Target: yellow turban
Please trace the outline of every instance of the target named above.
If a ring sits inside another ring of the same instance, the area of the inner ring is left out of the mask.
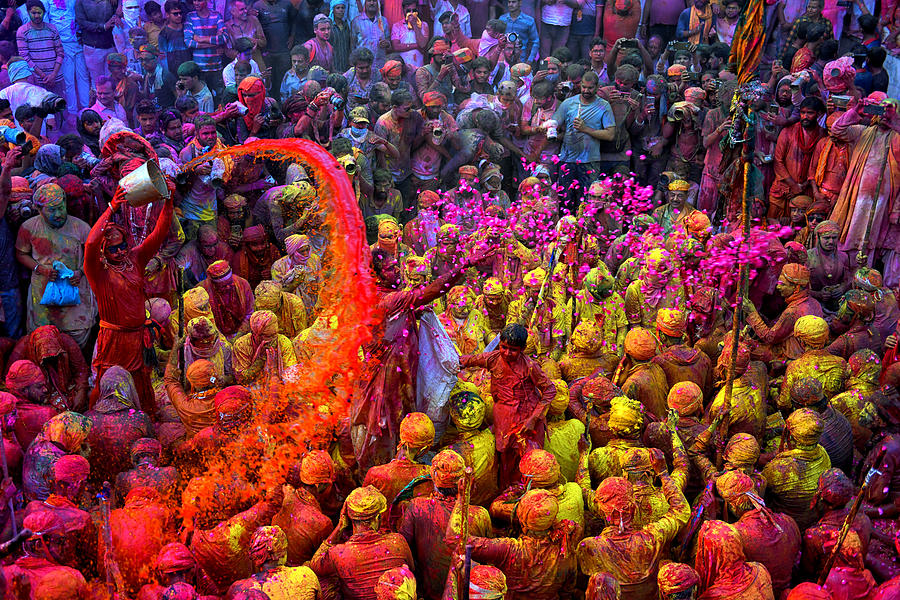
[[[348,515],[351,519],[358,520],[367,520],[371,519],[385,511],[387,507],[387,503],[383,494],[373,486],[368,486],[354,489],[346,498],[346,504],[348,511]]]
[[[483,286],[483,295],[488,296],[494,296],[504,294],[505,289],[501,281],[498,278],[492,277],[486,280]]]
[[[547,277],[546,271],[539,267],[527,273],[524,278],[524,284],[529,287],[538,288],[542,286]]]
[[[274,311],[280,308],[282,297],[282,287],[280,283],[270,280],[266,280],[260,282],[257,286],[255,292],[255,306],[256,310],[265,310]]]
[[[386,219],[381,221],[378,225],[378,235],[386,234],[390,234],[399,235],[401,232],[399,225],[394,221],[390,219]]]
[[[452,449],[445,449],[440,452],[432,459],[431,468],[431,474],[435,487],[442,488],[455,488],[459,479],[463,476],[465,469],[465,463],[463,457]]]
[[[816,446],[824,429],[823,422],[821,416],[814,410],[807,408],[801,408],[794,411],[788,418],[785,424],[789,431],[790,438],[794,440],[798,445],[806,447]]]
[[[675,309],[664,309],[658,311],[656,320],[657,330],[661,333],[671,337],[679,338],[683,336],[686,330],[686,316],[683,311]]]
[[[690,183],[687,181],[678,179],[678,180],[669,181],[668,188],[669,191],[685,191],[685,192],[690,190]]]
[[[611,399],[611,404],[608,423],[611,431],[618,434],[627,435],[639,432],[643,423],[643,407],[641,403],[628,397],[618,396]]]
[[[184,314],[184,322],[186,323],[197,317],[204,316],[212,319],[213,317],[211,309],[209,296],[207,292],[204,288],[198,286],[187,291],[183,294]]]
[[[625,340],[625,352],[632,358],[639,361],[648,361],[657,355],[657,339],[648,329],[641,327],[635,327],[627,333]]]
[[[564,414],[568,406],[569,400],[569,391],[567,383],[561,379],[555,379],[553,382],[556,388],[556,393],[550,405],[549,413],[555,415],[560,415]]]
[[[275,336],[278,332],[278,321],[277,317],[273,312],[266,310],[257,310],[251,314],[249,325],[252,333],[258,336]]]
[[[596,354],[601,350],[603,341],[595,326],[588,321],[582,321],[575,329],[572,335],[572,345],[577,350],[589,354]]]
[[[827,343],[830,337],[828,324],[822,317],[811,315],[804,315],[797,320],[794,325],[794,334],[799,341],[805,346],[811,349],[815,350],[823,348]]]
[[[736,468],[750,467],[756,463],[760,454],[760,448],[758,442],[754,436],[744,433],[735,433],[728,441],[724,453],[724,460],[726,464]]]

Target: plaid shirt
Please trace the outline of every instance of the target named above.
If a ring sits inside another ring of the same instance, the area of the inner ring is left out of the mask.
[[[203,18],[194,11],[188,14],[184,27],[185,44],[193,50],[193,59],[204,72],[222,70],[222,49],[226,42],[224,21],[218,13],[210,11],[207,17]],[[209,36],[215,47],[199,48],[195,40],[196,36]]]

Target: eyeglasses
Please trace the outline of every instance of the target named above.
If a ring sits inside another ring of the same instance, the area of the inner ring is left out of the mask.
[[[119,244],[112,246],[107,246],[106,249],[108,252],[113,253],[124,252],[128,246],[126,241],[124,241]]]

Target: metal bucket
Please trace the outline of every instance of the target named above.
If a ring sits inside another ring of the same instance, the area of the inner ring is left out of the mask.
[[[147,161],[137,169],[120,179],[117,185],[124,190],[125,198],[129,205],[136,207],[143,206],[157,199],[169,197],[169,191],[165,177],[157,164],[152,161]]]

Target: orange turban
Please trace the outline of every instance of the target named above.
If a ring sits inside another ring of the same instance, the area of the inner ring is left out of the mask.
[[[494,600],[504,598],[507,592],[507,587],[506,578],[503,572],[499,569],[493,566],[487,565],[473,564],[470,576],[470,591],[469,596],[470,600]]]
[[[373,486],[368,486],[354,489],[346,498],[346,502],[349,518],[359,521],[369,520],[383,513],[387,508],[387,503],[383,494]]]
[[[285,564],[287,560],[287,553],[288,543],[286,535],[282,529],[277,525],[260,527],[252,534],[248,551],[252,561],[257,567],[268,561],[274,561],[280,566]]]
[[[301,462],[300,478],[302,482],[307,485],[312,485],[332,483],[335,481],[335,466],[333,460],[329,454],[322,450],[313,450],[304,456]]]
[[[401,62],[396,60],[388,60],[380,70],[382,76],[398,76],[402,74],[403,67]]]
[[[673,64],[668,68],[666,73],[668,77],[679,77],[688,69],[684,65],[678,64]]]
[[[702,405],[703,395],[702,391],[696,383],[689,381],[684,381],[675,384],[670,390],[667,397],[667,403],[670,408],[675,410],[683,417],[692,415],[701,409]]]
[[[191,570],[196,567],[196,561],[188,548],[183,544],[175,542],[163,546],[157,556],[157,570],[162,574],[166,574],[175,573],[180,571]]]
[[[400,427],[399,436],[401,443],[412,449],[421,449],[430,447],[434,442],[435,431],[433,423],[426,413],[408,413],[401,422]]]
[[[0,392],[0,415],[5,415],[10,413],[15,410],[17,401],[16,397],[12,394],[8,392]]]
[[[667,563],[660,568],[658,574],[658,585],[659,589],[662,594],[672,594],[686,591],[699,585],[699,577],[696,571],[689,565],[681,563]]]
[[[441,92],[435,91],[428,91],[423,96],[423,102],[424,106],[444,106],[447,104],[447,100],[445,96]]]
[[[520,460],[519,467],[522,477],[526,480],[530,478],[534,487],[543,488],[554,486],[559,482],[560,476],[560,468],[556,457],[551,453],[542,449],[532,449],[525,454]]]
[[[649,361],[657,354],[657,339],[648,329],[641,327],[635,327],[627,333],[625,340],[625,352],[632,358],[639,361]]]
[[[197,390],[208,387],[210,384],[215,382],[216,367],[211,361],[204,359],[197,359],[188,366],[186,373],[187,380],[191,386],[192,390]]]
[[[62,455],[53,467],[53,471],[54,477],[57,482],[63,482],[73,484],[80,482],[84,482],[90,474],[90,465],[87,459],[80,455]]]
[[[702,234],[708,234],[710,229],[711,223],[709,217],[703,212],[699,210],[695,210],[685,218],[685,223],[688,233],[696,237],[706,237]]]
[[[726,472],[716,479],[716,487],[721,497],[727,502],[737,507],[743,507],[746,503],[745,494],[756,492],[755,482],[745,473],[739,470],[733,470]]]
[[[788,263],[783,266],[781,274],[781,278],[788,282],[796,285],[805,286],[809,285],[810,271],[806,266],[793,263]]]
[[[758,459],[760,454],[760,448],[758,442],[754,436],[744,433],[737,433],[732,435],[727,444],[724,453],[724,458],[726,465],[738,468],[750,467],[754,465]]]
[[[531,489],[520,500],[515,512],[524,531],[545,531],[549,529],[555,524],[559,509],[558,501],[554,495],[543,489]]]
[[[438,453],[433,459],[431,465],[431,474],[435,487],[440,488],[455,488],[459,479],[463,476],[465,469],[465,463],[463,457],[456,452],[450,449],[445,449]]]
[[[833,597],[829,590],[812,582],[805,582],[800,584],[796,587],[787,595],[786,600],[833,600]]]
[[[5,379],[6,386],[9,391],[14,394],[20,395],[25,388],[45,380],[44,376],[37,364],[28,360],[17,360],[10,366]]]
[[[657,313],[656,325],[659,332],[671,337],[679,338],[683,336],[686,330],[686,316],[683,311],[675,309],[660,309]]]

